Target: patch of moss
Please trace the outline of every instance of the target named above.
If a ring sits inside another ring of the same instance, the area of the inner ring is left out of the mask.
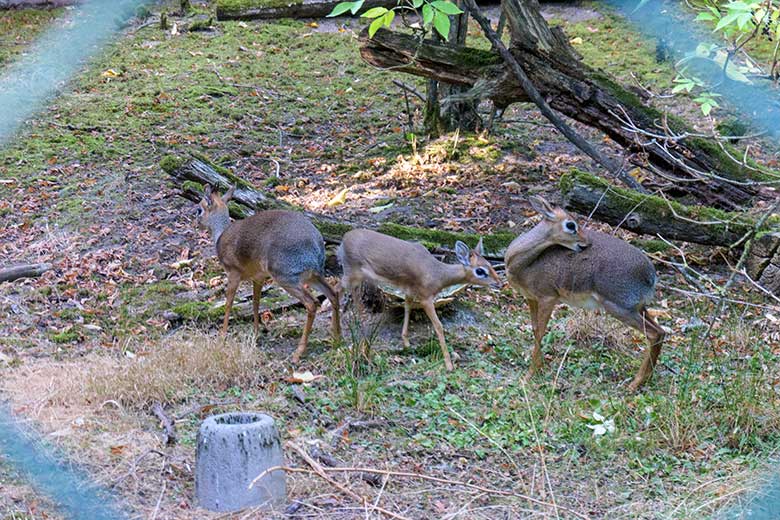
[[[472,247],[476,246],[480,237],[479,235],[430,229],[424,229],[411,227],[393,223],[385,222],[379,226],[378,231],[404,240],[413,240],[422,242],[427,247],[454,247],[456,241],[461,241]],[[516,235],[509,233],[503,232],[482,236],[484,249],[487,253],[496,254],[503,252]]]
[[[497,52],[469,47],[462,47],[456,55],[455,61],[467,68],[472,67],[481,67],[495,65],[502,63],[502,59]]]
[[[212,319],[220,318],[224,316],[224,306],[215,307],[211,304],[207,302],[198,301],[182,302],[173,307],[172,311],[185,319],[193,320]]]
[[[665,252],[673,247],[661,240],[649,239],[635,239],[630,241],[631,244],[648,253],[658,253]]]
[[[249,10],[264,8],[274,8],[302,4],[304,0],[218,0],[216,8],[217,19],[228,19],[243,13]]]
[[[352,225],[335,222],[331,222],[322,220],[318,220],[314,222],[314,224],[323,236],[325,239],[340,240],[344,234],[353,229]]]
[[[715,234],[719,233],[743,235],[751,230],[755,224],[753,220],[741,213],[733,213],[713,208],[702,206],[688,206],[656,196],[643,194],[634,191],[613,186],[607,181],[601,178],[577,169],[572,169],[560,178],[559,187],[565,197],[575,186],[585,186],[597,192],[602,192],[608,189],[615,195],[610,198],[610,204],[615,205],[615,211],[627,215],[640,205],[643,213],[656,216],[661,221],[670,218],[673,210],[677,214],[690,219],[701,221],[723,222],[723,224],[712,224],[711,228]],[[767,220],[767,227],[776,225],[775,219]]]
[[[80,336],[79,332],[74,328],[61,332],[52,334],[49,335],[50,340],[56,343],[61,344],[73,342],[79,340]]]
[[[160,160],[159,165],[162,170],[167,173],[171,174],[177,170],[185,164],[186,160],[179,156],[171,155],[166,155]]]
[[[204,185],[200,183],[193,181],[187,180],[182,183],[182,189],[185,190],[191,191],[202,194],[204,191]]]

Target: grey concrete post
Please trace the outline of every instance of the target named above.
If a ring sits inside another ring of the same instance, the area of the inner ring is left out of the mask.
[[[283,505],[286,499],[285,475],[283,471],[275,471],[265,476],[250,489],[248,487],[251,481],[266,469],[284,464],[279,434],[271,417],[264,414],[251,412],[247,413],[232,413],[210,416],[202,423],[197,436],[196,475],[196,499],[199,506],[213,511],[224,512],[235,511],[245,508],[263,506],[268,509]]]

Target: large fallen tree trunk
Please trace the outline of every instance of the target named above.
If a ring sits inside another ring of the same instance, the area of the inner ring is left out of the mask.
[[[266,195],[252,187],[226,170],[209,164],[203,157],[185,160],[168,156],[161,161],[161,168],[176,180],[183,197],[196,202],[202,198],[203,189],[206,183],[225,192],[232,184],[237,186],[232,200],[237,204],[230,204],[231,215],[235,218],[242,218],[251,213],[245,209],[254,210],[283,209],[304,212],[321,232],[327,243],[340,243],[342,235],[356,227],[356,225],[317,213],[303,210],[288,203]],[[430,249],[453,250],[455,242],[460,240],[472,247],[476,246],[480,235],[420,228],[385,222],[376,227],[377,231],[406,240],[414,240],[420,242]],[[498,233],[482,236],[487,259],[502,259],[505,249],[515,236],[511,233]]]
[[[337,4],[344,0],[218,0],[216,10],[217,20],[241,20],[264,19],[295,18],[321,18],[329,14]],[[397,0],[365,0],[361,9],[363,10],[375,7],[393,7],[397,5]]]
[[[41,263],[37,264],[29,264],[14,266],[7,268],[0,269],[0,282],[11,281],[23,278],[35,278],[52,269],[52,265],[48,263]]]
[[[652,168],[666,178],[675,194],[688,194],[699,203],[727,209],[736,209],[748,202],[757,192],[756,180],[780,180],[780,174],[748,161],[746,165],[733,158],[743,156],[727,144],[700,137],[682,120],[644,105],[643,101],[600,71],[595,70],[582,63],[561,29],[549,27],[541,15],[537,0],[506,0],[503,4],[511,34],[510,50],[534,85],[553,109],[577,121],[600,130],[632,153],[631,162]],[[361,54],[364,60],[375,66],[418,75],[445,82],[472,87],[464,96],[492,100],[497,107],[505,107],[512,103],[530,100],[513,75],[496,52],[467,48],[454,48],[432,40],[420,41],[416,36],[381,29],[370,39],[365,31],[361,35]]]

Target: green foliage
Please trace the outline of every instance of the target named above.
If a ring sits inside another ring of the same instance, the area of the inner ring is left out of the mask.
[[[397,12],[403,10],[412,11],[423,19],[423,26],[419,28],[411,26],[413,30],[420,31],[424,34],[428,32],[433,28],[444,40],[448,40],[451,24],[449,16],[459,15],[463,12],[453,3],[448,0],[412,0],[404,3],[400,2],[397,6],[390,9],[383,7],[374,7],[364,12],[360,17],[372,20],[369,25],[368,32],[370,39],[382,27],[389,27],[394,19]],[[327,16],[332,17],[342,15],[347,13],[356,14],[364,4],[364,0],[358,0],[350,2],[342,2],[336,5]]]

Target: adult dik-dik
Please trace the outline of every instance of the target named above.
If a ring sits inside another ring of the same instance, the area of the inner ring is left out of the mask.
[[[297,348],[291,358],[296,363],[305,352],[309,336],[319,303],[308,290],[307,285],[321,291],[332,305],[332,334],[335,341],[340,338],[339,302],[337,296],[323,277],[325,254],[324,241],[320,233],[303,214],[292,211],[271,210],[259,212],[247,218],[231,223],[227,205],[235,190],[235,186],[221,197],[207,186],[205,196],[200,202],[199,226],[210,231],[218,257],[228,276],[224,319],[221,331],[223,337],[227,331],[230,312],[237,288],[242,280],[251,280],[253,284],[253,306],[254,332],[257,337],[259,326],[259,300],[263,284],[270,278],[304,305],[307,311],[307,320]]]
[[[532,208],[543,216],[543,220],[529,231],[517,237],[509,246],[505,255],[508,282],[525,297],[529,305],[535,342],[527,377],[532,376],[542,365],[541,341],[553,310],[560,302],[586,309],[602,309],[625,324],[643,333],[647,338],[649,345],[640,368],[628,389],[634,391],[649,378],[658,359],[665,332],[648,313],[646,307],[653,298],[655,290],[656,274],[653,265],[641,250],[611,235],[581,228],[573,218],[563,210],[552,206],[541,197],[530,197]]]
[[[481,239],[476,249],[471,249],[464,243],[459,241],[454,245],[458,264],[448,264],[438,261],[422,244],[409,242],[367,229],[356,229],[345,234],[337,254],[343,268],[342,289],[352,291],[354,301],[359,307],[359,297],[355,291],[363,281],[392,285],[403,291],[405,296],[402,338],[405,348],[409,346],[408,327],[412,301],[420,303],[433,325],[439,341],[446,369],[452,371],[454,367],[446,343],[442,325],[435,310],[434,301],[436,295],[444,289],[453,285],[465,283],[484,286],[501,284],[500,279],[488,261],[484,259]]]

